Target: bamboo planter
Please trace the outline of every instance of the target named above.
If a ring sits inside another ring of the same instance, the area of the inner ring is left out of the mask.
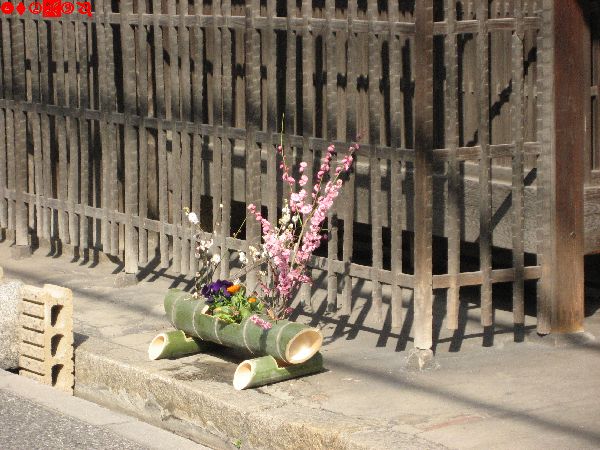
[[[204,313],[209,308],[202,299],[193,298],[190,294],[177,289],[172,289],[167,294],[164,301],[166,315],[174,327],[189,336],[245,351],[255,356],[270,356],[279,363],[285,365],[292,365],[304,363],[314,356],[320,349],[323,339],[321,332],[317,329],[301,324],[285,320],[281,320],[274,323],[271,329],[265,330],[246,319],[239,324],[235,323],[230,324]],[[169,350],[175,353],[189,351],[196,352],[201,350],[192,350],[197,345],[196,341],[184,340],[179,336],[173,335],[173,339],[180,343],[175,345],[178,350]],[[161,355],[158,349],[160,343],[153,349],[152,344],[148,355]],[[165,339],[164,333],[156,337],[154,342],[158,339]]]
[[[206,344],[197,338],[189,337],[180,329],[161,333],[154,338],[151,343],[148,350],[148,355],[150,360],[154,360],[168,358],[176,358],[197,353],[202,352]]]
[[[266,356],[247,360],[238,365],[233,380],[233,385],[236,390],[242,390],[248,388],[253,388],[319,372],[323,369],[323,359],[321,353],[317,353],[307,361],[301,364],[289,365],[284,365],[280,364],[271,356]]]

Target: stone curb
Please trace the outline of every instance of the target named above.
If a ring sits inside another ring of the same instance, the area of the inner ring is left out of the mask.
[[[216,449],[234,449],[233,441],[242,442],[242,448],[287,449],[350,449],[415,448],[423,449],[443,447],[410,434],[398,431],[389,423],[361,420],[324,410],[276,398],[256,390],[236,391],[226,383],[204,380],[179,380],[169,376],[169,367],[174,362],[167,360],[148,362],[145,352],[90,338],[76,350],[76,374],[75,395],[112,408],[117,408],[162,428]]]

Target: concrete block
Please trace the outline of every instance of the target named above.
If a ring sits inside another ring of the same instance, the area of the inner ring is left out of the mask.
[[[3,271],[0,267],[0,369],[16,369],[18,365],[19,333],[19,303],[20,305],[22,283],[18,281],[5,281],[2,277]]]
[[[20,320],[20,345],[19,366],[21,375],[52,386],[69,393],[73,393],[74,377],[73,348],[73,303],[72,292],[68,289],[52,285],[46,285],[42,288],[26,285],[22,289],[22,298]]]

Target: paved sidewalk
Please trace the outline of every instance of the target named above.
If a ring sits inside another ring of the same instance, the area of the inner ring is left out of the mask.
[[[109,262],[92,263],[49,257],[40,249],[31,259],[19,261],[9,259],[9,246],[0,243],[0,263],[7,277],[16,277],[33,284],[54,283],[73,289],[75,298],[76,358],[76,394],[110,406],[122,408],[143,419],[214,448],[234,448],[233,442],[245,448],[594,448],[600,446],[600,345],[594,341],[564,341],[555,346],[549,338],[516,342],[511,327],[512,316],[502,301],[510,302],[510,293],[499,292],[496,312],[496,327],[491,334],[480,326],[477,302],[462,302],[459,332],[446,332],[443,320],[436,322],[435,331],[439,336],[436,352],[437,370],[418,373],[407,370],[406,357],[411,348],[412,312],[407,302],[405,327],[392,329],[388,320],[380,324],[369,309],[367,286],[355,285],[355,308],[351,317],[326,315],[319,296],[298,315],[298,320],[320,326],[325,336],[324,353],[326,372],[253,390],[238,392],[230,384],[239,357],[218,351],[175,360],[147,361],[146,349],[154,334],[170,328],[162,308],[163,295],[169,287],[186,287],[190,281],[150,267],[136,287],[114,288],[114,280],[121,267]],[[600,314],[594,313],[600,302],[590,299],[586,329],[600,337]],[[437,317],[444,317],[444,298],[437,297],[435,309]],[[534,329],[535,317],[527,316],[526,331]]]
[[[170,449],[174,450],[193,449],[201,450],[207,448],[175,435],[122,414],[116,413],[97,405],[5,371],[0,370],[0,444],[3,450],[20,449],[44,449],[77,450],[81,449],[118,450]]]

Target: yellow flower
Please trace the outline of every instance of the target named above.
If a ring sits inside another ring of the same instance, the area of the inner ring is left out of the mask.
[[[232,294],[234,294],[240,290],[241,286],[241,285],[237,284],[239,285],[233,285],[227,288],[227,291]]]
[[[254,303],[258,300],[254,297],[250,297],[249,299],[248,297],[248,303]]]

